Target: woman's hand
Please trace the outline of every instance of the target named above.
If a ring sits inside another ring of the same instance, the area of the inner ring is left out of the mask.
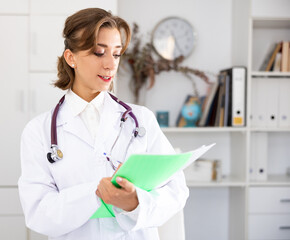
[[[123,178],[119,177],[116,178],[117,183],[122,187],[118,188],[114,186],[111,182],[112,177],[102,178],[101,180],[96,191],[97,196],[101,198],[105,203],[113,205],[126,211],[132,211],[137,207],[139,203],[135,187],[132,183],[127,180]]]

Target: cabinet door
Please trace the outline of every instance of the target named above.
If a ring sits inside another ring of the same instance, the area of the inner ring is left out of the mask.
[[[31,13],[34,14],[47,14],[54,15],[54,14],[58,15],[60,14],[65,15],[69,15],[81,9],[86,8],[90,8],[95,7],[102,8],[106,10],[110,10],[112,13],[116,14],[117,12],[117,0],[81,0],[83,1],[75,0],[61,0],[63,1],[55,0],[49,0],[51,1],[43,0],[31,0]]]
[[[29,240],[48,240],[48,237],[44,235],[42,235],[33,231],[29,230]]]
[[[53,86],[52,84],[57,78],[56,74],[54,73],[32,73],[34,74],[30,74],[30,97],[29,101],[30,111],[29,109],[30,114],[30,118],[31,118],[44,112],[53,109],[57,104],[60,99],[65,93],[65,91],[63,91]]]
[[[0,214],[0,239],[10,240],[27,240],[27,230],[24,223],[24,217],[22,216],[1,216]]]
[[[20,174],[20,160],[19,156],[20,140],[21,133],[27,120],[27,103],[25,99],[28,80],[28,57],[27,53],[28,37],[28,17],[22,16],[0,16],[0,28],[2,33],[6,33],[1,37],[0,52],[0,60],[1,72],[0,79],[1,83],[0,94],[0,107],[1,111],[0,126],[0,150],[1,154],[0,159],[1,163],[0,174],[0,186],[3,185],[9,186],[17,184],[17,181]]]
[[[62,35],[62,33],[66,17],[64,16],[31,16],[30,21],[30,26],[31,30],[30,35],[30,70],[38,72],[42,71],[49,72],[55,72],[57,68],[57,57],[62,55],[64,48],[64,41]]]
[[[0,188],[0,197],[1,201],[0,208],[0,215],[23,215],[23,212],[20,203],[18,191],[18,188]]]
[[[0,1],[0,14],[28,14],[29,8],[29,1],[27,0],[10,0],[8,1]]]
[[[249,213],[261,214],[266,213],[278,214],[277,213],[283,214],[290,213],[290,188],[288,187],[252,187],[249,191]]]
[[[0,239],[19,240],[27,240],[27,232],[24,219],[22,210],[20,204],[18,193],[18,188],[0,188],[0,197],[1,201],[0,208]]]

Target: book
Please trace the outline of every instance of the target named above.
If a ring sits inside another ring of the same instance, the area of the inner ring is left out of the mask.
[[[226,74],[219,74],[219,78],[218,76],[219,82],[219,93],[217,106],[217,110],[215,118],[215,126],[217,126],[222,127],[224,124],[224,114],[225,108],[224,110],[225,100],[225,92]]]
[[[217,92],[219,84],[218,80],[215,82],[211,83],[210,89],[204,102],[203,107],[202,115],[198,125],[201,126],[206,126],[206,123],[210,110],[212,104],[215,96]]]
[[[281,72],[287,72],[288,70],[288,64],[289,58],[288,60],[289,55],[288,57],[289,51],[289,42],[285,41],[283,41],[282,44],[282,53],[281,68]]]
[[[167,182],[176,173],[186,168],[215,145],[214,143],[206,146],[204,145],[192,151],[184,153],[178,154],[163,155],[141,154],[134,154],[129,157],[118,170],[114,175],[111,181],[116,187],[121,187],[117,184],[116,179],[117,177],[121,177],[126,179],[134,184],[135,186],[147,191],[150,191],[159,186],[161,186]],[[113,210],[113,206],[102,201],[102,204],[92,216],[91,219],[98,218],[115,217]]]
[[[271,71],[271,70],[273,67],[274,61],[278,52],[281,50],[282,44],[283,43],[277,43],[273,52],[270,58],[266,68],[265,71]]]
[[[209,126],[214,126],[215,124],[215,120],[217,112],[218,99],[219,95],[220,87],[218,87],[216,92],[212,103],[210,107],[209,113],[206,120],[206,124],[204,125]]]
[[[281,70],[281,65],[282,53],[280,52],[278,52],[276,56],[274,64],[273,71],[278,72],[282,71]]]
[[[288,72],[290,72],[290,44],[289,42],[288,56]]]
[[[228,126],[228,116],[230,100],[229,94],[230,96],[230,79],[229,75],[226,75],[225,78],[225,88],[224,105],[224,121],[223,126]]]
[[[272,55],[275,50],[276,46],[276,43],[272,43],[269,47],[267,52],[261,65],[259,69],[259,71],[266,71],[267,66],[270,60]]]

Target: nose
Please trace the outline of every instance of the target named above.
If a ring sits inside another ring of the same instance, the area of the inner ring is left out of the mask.
[[[120,61],[113,56],[111,55],[108,56],[106,56],[106,58],[104,60],[103,65],[106,70],[110,70],[111,71],[115,70],[118,66],[118,62]]]

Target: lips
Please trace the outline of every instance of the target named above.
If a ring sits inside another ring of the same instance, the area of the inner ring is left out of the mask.
[[[102,80],[106,82],[110,82],[112,78],[111,76],[106,76],[98,75]]]

